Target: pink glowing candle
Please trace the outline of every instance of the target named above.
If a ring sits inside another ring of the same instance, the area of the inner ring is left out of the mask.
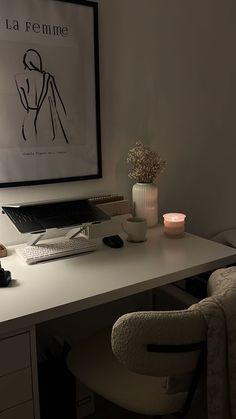
[[[168,213],[163,215],[164,221],[164,230],[165,234],[171,237],[179,237],[183,236],[185,229],[185,221],[186,215],[181,213]]]

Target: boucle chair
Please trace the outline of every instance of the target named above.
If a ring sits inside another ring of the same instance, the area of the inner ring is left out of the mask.
[[[165,311],[153,311],[129,313],[122,316],[116,321],[111,331],[102,331],[79,343],[77,347],[72,348],[67,360],[67,364],[70,370],[78,379],[92,390],[106,399],[123,408],[136,413],[158,417],[172,414],[178,417],[183,417],[189,409],[194,392],[199,380],[206,355],[206,324],[202,313],[192,306],[191,310]]]

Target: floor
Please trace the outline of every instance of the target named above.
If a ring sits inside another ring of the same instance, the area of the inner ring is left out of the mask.
[[[87,419],[119,419],[117,418],[126,419],[151,419],[150,416],[139,415],[125,410],[118,407],[98,396],[96,396],[95,399],[96,413],[87,417]],[[207,419],[207,414],[203,406],[202,399],[200,401],[197,396],[193,402],[192,407],[187,415],[182,419]],[[174,419],[174,416],[165,416],[165,419]]]
[[[96,413],[87,417],[87,419],[116,419],[120,418],[125,419],[147,419],[147,416],[135,414],[127,411],[118,407],[113,405],[113,404],[108,402],[102,398],[97,396],[95,397]]]

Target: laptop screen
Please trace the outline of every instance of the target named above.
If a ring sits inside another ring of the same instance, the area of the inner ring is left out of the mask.
[[[10,205],[2,206],[3,211],[6,213],[20,233],[33,233],[46,231],[47,229],[54,228],[64,228],[100,222],[111,219],[105,212],[98,208],[87,199],[83,199],[81,200],[62,201],[58,202],[34,204],[20,206],[12,206]]]

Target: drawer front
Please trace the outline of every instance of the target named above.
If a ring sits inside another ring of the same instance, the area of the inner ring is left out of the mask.
[[[32,390],[31,369],[29,368],[4,376],[0,378],[0,412],[32,399]]]
[[[1,413],[0,414],[0,419],[34,419],[33,404],[33,402],[31,401],[15,407],[7,410]]]
[[[0,340],[0,377],[30,366],[30,337],[28,332]]]

